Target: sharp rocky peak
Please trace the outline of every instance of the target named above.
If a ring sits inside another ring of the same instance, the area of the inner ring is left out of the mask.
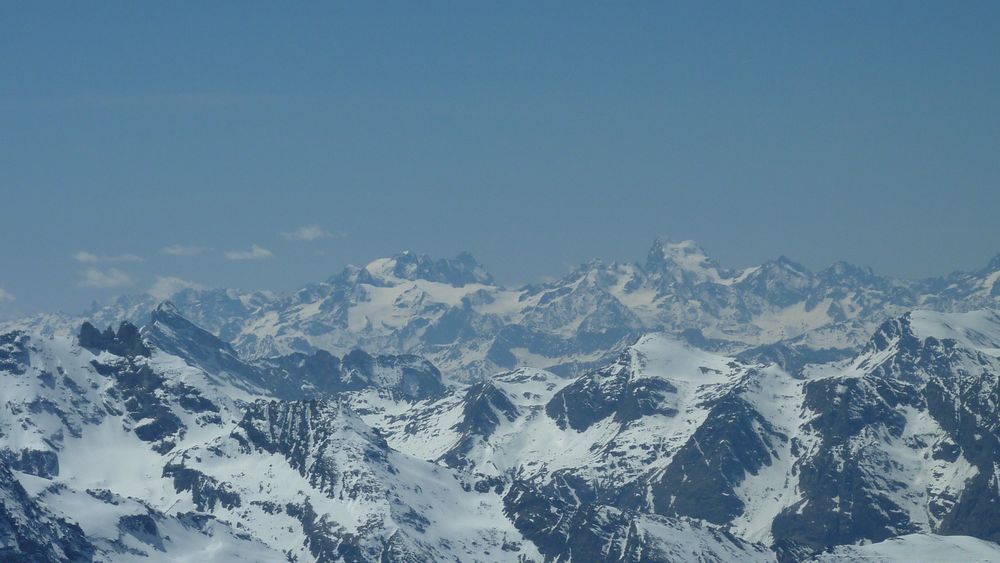
[[[78,336],[80,346],[96,351],[106,351],[119,356],[147,356],[151,353],[141,337],[139,329],[134,325],[127,321],[121,323],[116,334],[110,325],[102,332],[89,322],[85,321],[81,326]]]
[[[167,335],[181,336],[185,338],[207,343],[212,346],[229,347],[226,343],[218,339],[215,335],[199,326],[184,316],[178,308],[170,301],[163,301],[150,314],[150,324],[144,327],[144,334],[156,340]]]
[[[911,322],[912,313],[907,313],[899,317],[885,320],[873,334],[862,351],[861,356],[868,356],[888,349],[898,342],[903,343],[914,343],[918,341],[917,337],[914,333]]]
[[[158,320],[168,320],[174,317],[183,317],[176,305],[171,301],[167,300],[160,303],[151,313],[151,318],[152,322],[156,322]]]

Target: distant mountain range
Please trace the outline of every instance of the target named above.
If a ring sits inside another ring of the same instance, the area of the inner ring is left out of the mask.
[[[543,368],[562,375],[575,375],[606,363],[637,338],[650,331],[675,333],[699,345],[734,354],[761,345],[788,347],[800,355],[821,358],[855,351],[882,321],[914,308],[958,312],[1000,305],[1000,255],[979,271],[920,281],[907,281],[881,277],[869,269],[840,262],[816,273],[784,257],[739,271],[722,268],[693,242],[655,241],[643,264],[589,262],[556,281],[517,288],[501,287],[469,253],[441,260],[406,252],[390,258],[376,260],[361,268],[351,266],[328,280],[283,296],[259,291],[185,289],[170,298],[182,314],[229,342],[245,357],[256,358],[322,349],[341,354],[358,348],[396,354],[420,354],[435,363],[450,378],[469,381],[521,366]],[[147,295],[123,297],[109,306],[97,306],[85,316],[104,326],[127,320],[142,325],[157,302]]]
[[[551,283],[512,289],[502,287],[468,254],[444,261],[406,253],[345,272],[287,296],[231,290],[184,290],[164,303],[129,296],[80,316],[42,315],[4,324],[0,336],[0,561],[497,561],[528,562],[1000,560],[1000,259],[980,271],[918,282],[895,281],[840,262],[816,274],[784,258],[741,271],[721,269],[692,243],[655,243],[644,265],[590,263]]]

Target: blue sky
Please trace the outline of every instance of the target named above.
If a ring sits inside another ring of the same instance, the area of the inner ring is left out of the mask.
[[[696,239],[725,266],[744,266],[784,254],[815,268],[843,258],[897,276],[919,277],[979,267],[1000,250],[1000,2],[909,2],[767,3],[366,3],[350,6],[255,3],[8,3],[0,7],[0,299],[6,309],[78,311],[92,300],[147,290],[160,278],[176,278],[204,285],[287,290],[338,272],[345,265],[408,249],[443,256],[469,249],[503,282],[518,283],[558,274],[589,258],[639,260],[656,235]]]

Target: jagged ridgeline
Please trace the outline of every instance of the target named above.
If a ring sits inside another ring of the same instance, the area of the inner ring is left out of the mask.
[[[607,364],[637,338],[652,331],[682,335],[700,347],[735,355],[756,346],[798,364],[842,358],[856,351],[882,322],[916,308],[957,312],[1000,306],[1000,255],[978,271],[918,281],[900,280],[878,275],[869,268],[838,262],[816,273],[785,257],[744,269],[725,268],[709,257],[696,243],[657,240],[641,263],[585,263],[558,280],[515,288],[499,285],[470,254],[439,260],[409,252],[373,261],[363,267],[352,266],[323,282],[308,285],[288,295],[227,289],[183,290],[170,298],[183,315],[231,344],[245,358],[262,358],[324,350],[340,356],[356,349],[389,354],[417,354],[433,362],[447,377],[469,382],[522,366],[546,369],[563,376],[575,376]],[[92,310],[87,317],[103,326],[128,320],[141,325],[157,303],[148,296],[131,296]]]
[[[657,243],[644,265],[589,264],[556,282],[517,289],[502,288],[468,255],[443,261],[410,254],[374,262],[286,297],[223,290],[185,291],[172,303],[125,302],[82,319],[48,315],[9,323],[0,332],[0,560],[7,561],[625,561],[997,560],[1000,556],[1000,314],[996,311],[1000,260],[982,271],[918,283],[893,281],[842,263],[816,275],[784,258],[739,272],[719,267],[691,243]]]

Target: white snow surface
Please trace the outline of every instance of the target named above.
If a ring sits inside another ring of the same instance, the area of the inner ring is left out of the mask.
[[[916,335],[922,338],[932,337],[939,340],[948,339],[954,340],[962,347],[978,351],[991,356],[1000,357],[1000,313],[996,310],[979,310],[960,313],[945,313],[922,310],[917,310],[910,314],[911,324]]]
[[[983,563],[1000,561],[1000,544],[966,536],[944,536],[928,534],[910,534],[871,544],[858,546],[853,545],[836,547],[831,553],[816,556],[814,561],[828,563],[868,562],[903,563],[941,563],[946,562]]]

